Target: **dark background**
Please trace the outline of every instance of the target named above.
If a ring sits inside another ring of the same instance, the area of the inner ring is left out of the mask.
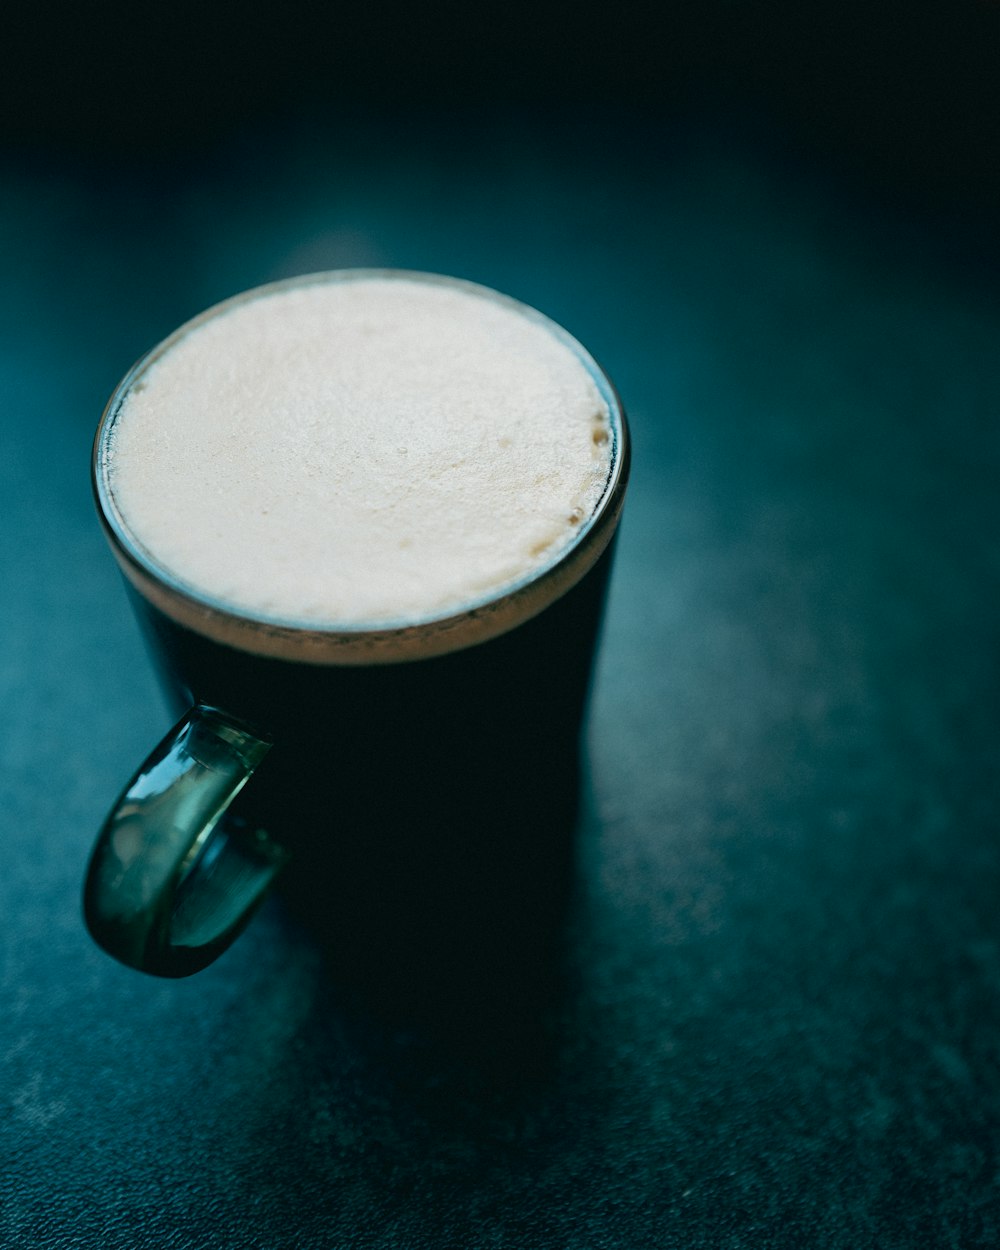
[[[264,0],[254,5],[182,3],[140,7],[117,0],[85,7],[45,0],[32,6],[8,6],[0,100],[9,137],[20,146],[55,143],[61,151],[119,159],[210,151],[220,139],[254,126],[325,114],[355,122],[376,112],[405,130],[428,108],[473,125],[483,110],[519,108],[532,116],[611,116],[626,125],[644,117],[728,116],[749,109],[762,110],[802,146],[920,194],[937,193],[949,199],[997,198],[1000,119],[997,91],[998,12],[992,0],[958,0],[951,4],[769,1],[752,5],[713,0],[668,5],[627,1],[614,7],[522,0],[410,5],[389,0],[364,6]]]
[[[253,6],[9,6],[0,20],[0,704],[5,712],[0,811],[0,1245],[18,1247],[865,1247],[995,1247],[1000,1235],[1000,955],[997,769],[1000,375],[996,232],[1000,192],[999,7],[984,0],[937,5],[484,5],[328,7],[266,2]],[[117,790],[167,722],[89,498],[89,446],[104,400],[132,360],[187,317],[237,290],[287,274],[357,263],[440,270],[491,284],[540,307],[582,339],[616,380],[633,423],[635,465],[592,704],[585,811],[571,863],[518,896],[514,872],[507,924],[488,919],[422,970],[394,942],[391,916],[379,953],[329,951],[275,899],[219,964],[187,982],[160,983],[119,968],[90,945],[79,916],[79,886],[91,840]]]

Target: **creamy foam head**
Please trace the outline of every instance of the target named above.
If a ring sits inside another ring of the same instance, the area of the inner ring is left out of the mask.
[[[553,560],[593,510],[608,480],[609,408],[580,358],[543,323],[472,288],[394,277],[362,277],[268,290],[198,322],[141,372],[119,406],[105,451],[107,478],[117,507],[134,539],[181,583],[255,617],[308,625],[393,623],[437,617],[488,597]]]

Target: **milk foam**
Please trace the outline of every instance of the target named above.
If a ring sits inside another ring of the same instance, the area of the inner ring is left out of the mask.
[[[155,562],[183,584],[252,617],[315,628],[431,620],[492,597],[559,556],[593,512],[609,479],[611,432],[608,406],[579,356],[541,322],[477,289],[398,277],[361,277],[270,289],[197,322],[141,372],[119,406],[104,449],[106,479],[124,525]]]

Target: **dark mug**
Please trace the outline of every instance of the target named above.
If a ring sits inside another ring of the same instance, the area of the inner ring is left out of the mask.
[[[427,276],[501,301],[544,325],[576,354],[602,395],[610,415],[610,468],[600,501],[553,562],[500,592],[441,618],[378,628],[300,628],[254,617],[177,581],[131,534],[108,483],[107,443],[124,398],[152,364],[196,323],[259,291],[237,297],[177,331],[132,367],[109,400],[94,441],[93,482],[99,515],[178,724],[142,764],[111,812],[98,838],[86,877],[83,911],[92,936],[106,951],[127,965],[162,976],[183,976],[206,966],[232,941],[282,870],[322,903],[335,876],[343,898],[356,886],[372,899],[448,876],[448,862],[474,859],[487,847],[529,848],[570,835],[576,814],[581,733],[615,535],[626,491],[630,454],[626,420],[612,385],[588,353],[563,330],[532,310],[470,284]],[[313,275],[275,286],[348,279],[349,275]]]

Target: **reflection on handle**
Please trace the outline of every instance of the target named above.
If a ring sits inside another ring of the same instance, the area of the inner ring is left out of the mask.
[[[137,773],[111,813],[100,834],[90,862],[84,892],[84,914],[92,937],[112,956],[133,968],[171,978],[191,974],[214,960],[237,935],[288,856],[265,832],[221,818],[272,745],[219,711],[199,705],[165,738]]]

